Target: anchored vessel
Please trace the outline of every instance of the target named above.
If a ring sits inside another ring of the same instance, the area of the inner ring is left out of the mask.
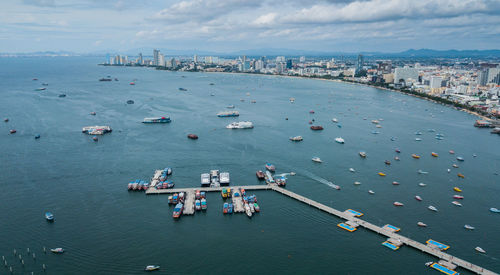
[[[144,118],[143,122],[141,123],[170,123],[171,121],[170,117],[152,117],[150,118]]]

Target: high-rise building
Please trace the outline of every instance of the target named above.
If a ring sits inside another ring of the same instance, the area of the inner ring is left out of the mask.
[[[198,56],[195,54],[193,59],[194,63],[198,63]]]
[[[264,69],[264,62],[261,60],[257,60],[254,65],[255,66],[254,69],[258,71]]]
[[[159,53],[158,56],[158,62],[157,66],[161,66],[164,67],[165,65],[165,58],[163,54]]]
[[[403,68],[399,67],[401,68],[396,68],[394,74],[394,83],[399,83],[402,81],[406,83],[407,82],[417,82],[419,78],[419,74],[418,69],[414,68],[406,67]]]
[[[142,53],[139,53],[138,62],[139,65],[143,65],[144,62]]]
[[[498,68],[488,68],[488,72],[487,83],[491,83],[500,84],[499,80],[500,76],[500,68],[496,67]]]
[[[305,56],[301,56],[299,59],[300,64],[301,63],[304,63],[306,59],[306,57]]]
[[[293,67],[292,60],[290,59],[289,58],[286,62],[286,68],[288,69],[292,69]]]
[[[430,82],[429,86],[431,89],[440,88],[442,87],[442,84],[443,78],[439,76],[433,76],[430,78]]]
[[[159,55],[160,51],[156,49],[154,49],[153,52],[153,66],[158,66],[159,62]]]
[[[283,62],[285,62],[285,56],[277,56],[276,59],[276,63]]]
[[[483,69],[478,72],[477,83],[481,86],[486,86],[488,78],[488,69]]]
[[[356,66],[356,71],[360,71],[363,67],[364,63],[364,58],[362,54],[359,54],[357,59]]]

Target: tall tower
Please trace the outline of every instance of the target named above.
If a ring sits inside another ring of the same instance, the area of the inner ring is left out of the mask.
[[[362,54],[359,54],[357,59],[356,66],[356,70],[358,71],[362,69],[364,64],[364,58]]]
[[[160,51],[156,49],[154,49],[153,52],[153,66],[158,66],[159,64],[159,53]]]

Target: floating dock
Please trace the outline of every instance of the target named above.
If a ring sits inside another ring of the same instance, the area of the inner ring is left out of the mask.
[[[233,207],[233,211],[237,213],[245,212],[243,200],[240,193],[240,195],[236,197],[236,196],[233,195],[232,197]]]
[[[401,229],[392,225],[388,224],[385,225],[381,228],[385,228],[383,229],[390,231],[394,233],[395,232],[399,232]]]
[[[387,241],[386,241],[381,244],[393,250],[395,250],[399,249],[399,246],[397,246]]]
[[[273,184],[266,185],[236,186],[231,187],[235,189],[243,188],[247,191],[250,190],[272,190],[299,201],[342,219],[347,221],[343,222],[344,226],[337,225],[346,230],[354,228],[353,232],[357,228],[351,225],[356,225],[384,236],[390,239],[398,240],[402,245],[406,245],[438,258],[449,264],[466,269],[477,274],[494,275],[500,275],[496,273],[446,253],[441,250],[447,250],[450,246],[431,240],[426,241],[427,245],[398,234],[394,232],[394,229],[381,227],[357,218],[355,215],[363,214],[357,211],[350,209],[343,212],[283,188]],[[147,195],[160,194],[167,194],[193,191],[198,190],[208,192],[220,192],[222,187],[203,187],[201,188],[163,189],[158,190],[150,188],[145,192]],[[441,265],[435,264],[443,268],[437,270],[450,275],[457,275],[458,273]],[[447,269],[450,273],[444,272]]]
[[[435,269],[443,273],[450,275],[458,275],[459,273],[453,270],[449,269],[446,267],[437,263],[434,263],[430,265],[430,267]]]

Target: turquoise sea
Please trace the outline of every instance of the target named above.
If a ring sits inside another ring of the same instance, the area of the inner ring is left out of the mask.
[[[52,58],[4,58],[0,59],[0,205],[0,251],[15,274],[42,274],[42,264],[47,265],[46,274],[142,274],[145,265],[161,264],[161,274],[440,274],[423,264],[436,259],[409,247],[393,251],[381,245],[385,238],[362,228],[352,234],[337,227],[339,219],[272,191],[255,191],[262,212],[250,219],[242,214],[223,215],[221,194],[208,193],[208,211],[174,221],[165,195],[147,197],[141,192],[127,192],[127,182],[137,179],[149,180],[155,170],[171,166],[176,187],[199,187],[200,174],[215,169],[231,172],[231,185],[262,184],[255,178],[255,171],[264,169],[265,162],[272,162],[280,173],[295,171],[297,175],[288,177],[287,189],[341,210],[351,208],[364,213],[363,219],[381,226],[388,223],[402,228],[400,233],[423,243],[430,238],[451,245],[448,253],[500,273],[500,214],[490,213],[489,207],[500,208],[500,136],[472,127],[476,117],[445,106],[393,92],[363,86],[316,80],[239,74],[171,72],[142,68],[97,66],[101,58],[79,57]],[[114,131],[95,142],[80,129],[90,125],[110,125]],[[173,123],[160,125],[143,125],[143,117],[170,116]],[[215,115],[232,103],[241,114],[239,118],[219,118]],[[253,121],[255,128],[248,130],[224,129],[231,121]],[[462,208],[452,204],[455,185],[463,190]],[[43,254],[43,248],[63,247],[67,251],[63,255]],[[316,132],[309,129],[311,119],[326,129]],[[46,223],[44,211],[55,213],[55,223]],[[288,137],[302,135],[303,142],[290,142]],[[120,81],[98,82],[99,78],[109,76]],[[198,134],[199,140],[186,139],[188,133]],[[329,187],[329,181],[341,186],[341,191]],[[335,143],[335,137],[345,138],[345,145]],[[323,164],[311,162],[313,156],[321,157]],[[488,253],[480,254],[473,249],[481,246]],[[475,231],[464,230],[465,223],[474,226]],[[368,153],[366,160],[359,157],[359,150]],[[393,207],[394,200],[404,203],[404,207]],[[429,204],[438,207],[438,212],[428,211]],[[427,228],[417,227],[418,220],[427,223]],[[36,254],[36,261],[26,251],[27,247]],[[34,91],[47,82],[46,91]],[[445,135],[443,140],[435,139],[437,132]],[[0,266],[0,274],[8,274],[8,269]],[[22,254],[23,266],[13,249]],[[374,119],[378,119],[382,128],[375,128]],[[421,195],[423,202],[415,201],[414,195]],[[462,156],[466,161],[457,163],[456,156]],[[421,155],[421,159],[412,159],[412,153]],[[337,117],[341,128],[331,121]],[[457,178],[457,173],[465,174],[465,179]],[[431,157],[431,151],[439,154],[438,158]],[[471,274],[461,268],[460,274]],[[392,160],[389,167],[383,160]],[[125,104],[130,98],[135,104]]]

